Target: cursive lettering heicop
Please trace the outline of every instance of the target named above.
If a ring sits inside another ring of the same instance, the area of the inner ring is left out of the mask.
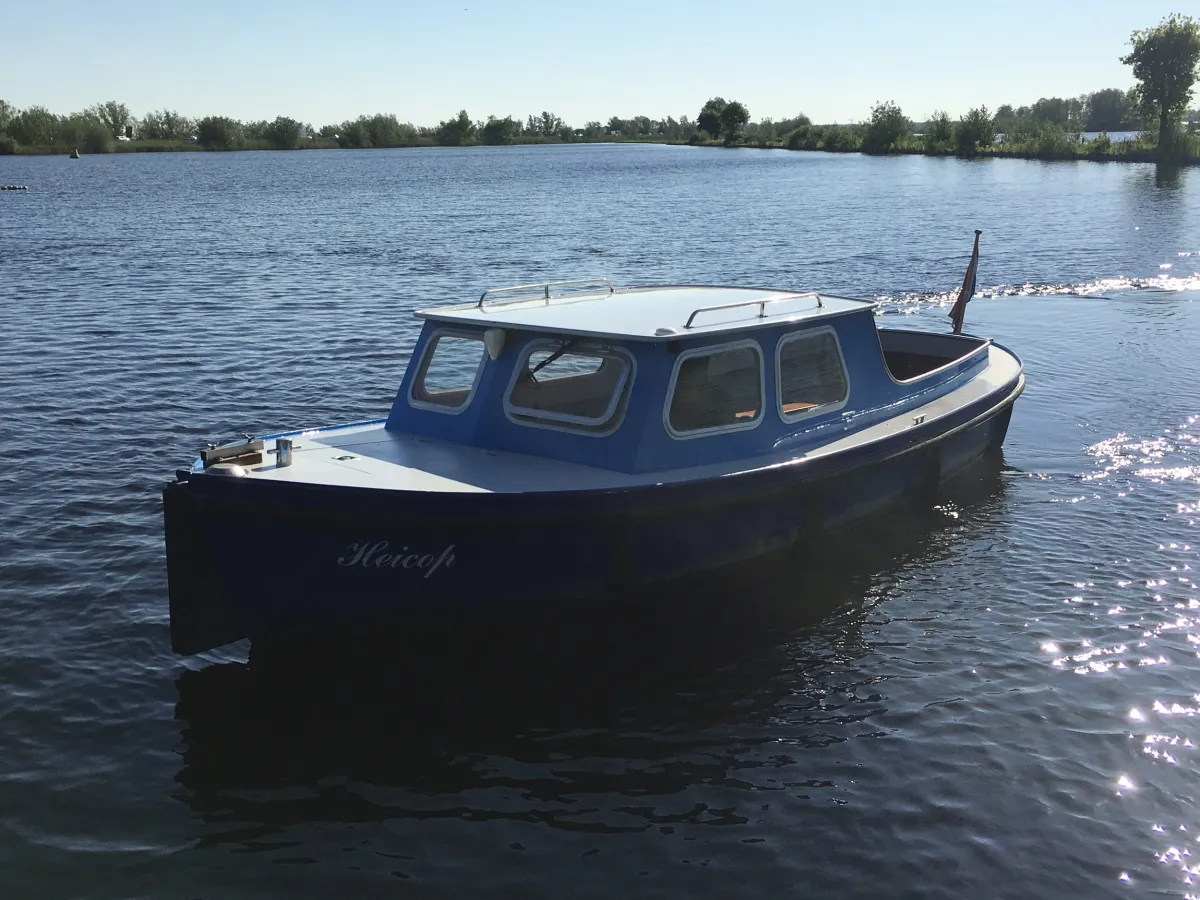
[[[437,557],[433,554],[413,551],[406,545],[399,552],[388,553],[389,542],[385,539],[376,542],[354,543],[347,546],[345,555],[338,557],[337,562],[340,567],[385,568],[397,568],[425,570],[424,579],[429,577],[441,568],[450,568],[455,564],[454,544],[448,545]]]

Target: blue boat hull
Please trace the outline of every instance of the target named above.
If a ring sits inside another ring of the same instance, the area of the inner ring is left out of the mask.
[[[562,614],[579,605],[756,558],[907,497],[932,497],[941,482],[1002,445],[1023,378],[1004,390],[931,425],[916,427],[861,449],[723,478],[610,491],[518,494],[462,493],[443,494],[354,489],[199,475],[179,478],[163,490],[173,650],[191,655],[241,639],[341,627],[412,626],[439,619],[472,620],[540,607]]]

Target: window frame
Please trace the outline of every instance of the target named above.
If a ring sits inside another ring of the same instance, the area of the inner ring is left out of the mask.
[[[408,400],[410,407],[433,411],[448,415],[458,415],[466,411],[474,400],[488,357],[487,349],[481,332],[468,331],[464,329],[438,328],[431,332],[426,341],[417,368],[408,388]],[[439,342],[444,337],[454,337],[477,341],[480,345],[480,356],[467,397],[461,405],[452,407],[417,398],[414,391],[418,384],[422,384]]]
[[[514,424],[525,427],[539,428],[593,437],[604,437],[616,431],[624,421],[627,405],[625,399],[631,392],[636,376],[636,360],[633,354],[619,346],[580,341],[563,355],[575,353],[613,359],[623,363],[624,369],[603,416],[599,420],[563,413],[548,412],[514,405],[511,401],[511,396],[520,375],[532,355],[540,350],[555,351],[574,338],[568,336],[561,339],[545,337],[532,339],[522,348],[505,389],[502,406],[507,419]],[[596,428],[597,423],[605,423],[608,427]]]
[[[851,392],[851,382],[837,330],[831,326],[823,326],[790,332],[782,336],[777,343],[775,353],[775,377],[777,413],[783,422],[791,424],[814,416],[838,411],[847,405]],[[827,333],[832,335],[845,385],[845,393],[839,402],[820,405],[806,410],[793,413],[786,413],[783,408],[782,383],[782,352],[786,344],[811,338]]]
[[[760,343],[752,338],[723,343],[703,346],[681,352],[677,357],[673,366],[662,411],[663,428],[673,440],[687,440],[756,429],[767,417],[765,408],[766,394],[765,357]],[[747,422],[679,432],[670,424],[670,412],[679,373],[683,365],[688,359],[699,356],[712,356],[724,351],[752,348],[758,356],[759,365],[760,405],[764,407],[756,418]]]

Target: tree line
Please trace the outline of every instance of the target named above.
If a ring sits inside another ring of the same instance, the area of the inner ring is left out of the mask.
[[[282,115],[271,120],[245,122],[226,116],[189,117],[172,109],[152,111],[139,118],[125,104],[111,100],[75,113],[60,116],[39,105],[20,109],[0,99],[0,153],[26,150],[67,152],[75,147],[90,153],[110,152],[123,142],[142,145],[134,149],[157,149],[156,145],[193,145],[208,149],[298,149],[312,146],[367,149],[423,146],[503,145],[516,143],[585,142],[612,140],[685,141],[697,130],[690,118],[612,117],[606,123],[591,120],[580,127],[571,126],[560,116],[547,110],[523,118],[489,116],[484,120],[473,120],[465,110],[431,127],[401,121],[393,114],[378,113],[318,127]]]
[[[1109,131],[1143,131],[1139,146],[1150,145],[1159,151],[1195,155],[1195,139],[1181,133],[1188,111],[1200,56],[1200,26],[1195,19],[1177,14],[1131,36],[1131,51],[1120,60],[1131,67],[1137,86],[1128,89],[1110,88],[1072,98],[1042,98],[1028,106],[1001,105],[994,113],[980,105],[954,121],[945,111],[936,111],[923,122],[914,122],[893,102],[876,103],[867,121],[849,125],[814,125],[806,115],[752,122],[746,104],[716,96],[705,102],[695,118],[612,117],[605,123],[590,121],[576,128],[549,110],[519,118],[493,116],[474,121],[464,109],[434,126],[417,126],[382,113],[316,127],[282,115],[271,120],[244,122],[220,115],[194,119],[172,110],[152,111],[137,119],[123,102],[107,101],[67,115],[57,115],[38,105],[19,110],[0,99],[0,155],[29,148],[48,152],[81,148],[90,153],[109,152],[120,142],[138,143],[137,149],[172,149],[191,144],[208,149],[297,149],[307,147],[383,148],[428,145],[500,145],[517,143],[628,140],[787,147],[796,150],[860,151],[870,153],[911,151],[972,153],[995,144],[1000,133],[1006,146],[1041,153],[1071,152],[1083,132],[1099,132],[1104,146]]]
[[[1137,85],[1127,90],[1111,88],[1073,98],[1043,98],[1028,106],[1001,105],[994,113],[980,105],[955,121],[944,111],[936,111],[922,123],[913,123],[894,102],[876,103],[868,120],[858,126],[797,127],[784,138],[790,149],[858,150],[868,153],[922,150],[972,155],[996,144],[999,136],[1006,151],[1043,155],[1104,155],[1115,150],[1109,131],[1139,131],[1137,139],[1120,145],[1127,153],[1154,150],[1160,158],[1200,156],[1200,139],[1191,133],[1200,122],[1200,110],[1188,110],[1200,60],[1200,22],[1177,13],[1167,17],[1156,27],[1135,31],[1130,38],[1131,51],[1119,59],[1131,67]],[[1093,141],[1083,141],[1083,132],[1097,133]]]

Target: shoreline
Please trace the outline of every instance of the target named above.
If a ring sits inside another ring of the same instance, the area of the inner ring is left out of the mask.
[[[917,147],[894,148],[884,152],[868,153],[858,148],[791,148],[781,143],[760,144],[744,143],[726,145],[719,141],[696,143],[678,140],[643,138],[618,138],[606,140],[572,142],[533,139],[517,140],[504,144],[443,145],[432,141],[420,141],[385,147],[359,148],[343,147],[333,141],[315,141],[309,146],[288,150],[271,147],[265,143],[230,149],[206,147],[198,143],[178,141],[144,141],[116,142],[109,153],[80,153],[81,157],[137,153],[184,153],[299,152],[327,150],[395,150],[425,148],[460,149],[464,147],[559,146],[613,144],[654,144],[666,146],[690,146],[718,149],[778,150],[801,153],[812,152],[861,155],[878,157],[907,156],[950,157],[964,159],[1020,159],[1046,161],[1151,163],[1185,167],[1200,166],[1200,156],[1187,156],[1160,160],[1157,151],[1143,149],[1124,152],[1102,151],[1079,152],[1069,151],[1005,150],[1001,144],[978,148],[973,154],[962,154],[952,149],[929,149]],[[21,147],[13,156],[69,156],[70,151],[61,148]]]
[[[535,138],[518,138],[504,144],[440,144],[430,139],[373,147],[344,147],[330,139],[317,139],[304,146],[293,148],[275,148],[265,141],[248,141],[241,147],[209,147],[196,142],[157,140],[114,141],[110,151],[89,153],[80,149],[79,156],[103,156],[136,153],[174,153],[299,152],[333,150],[359,151],[426,148],[456,149],[476,147],[487,147],[594,144],[666,144],[679,142],[646,138],[617,138],[589,141],[572,141],[548,140]],[[0,157],[33,156],[69,156],[75,148],[20,145],[14,153],[0,154]]]

